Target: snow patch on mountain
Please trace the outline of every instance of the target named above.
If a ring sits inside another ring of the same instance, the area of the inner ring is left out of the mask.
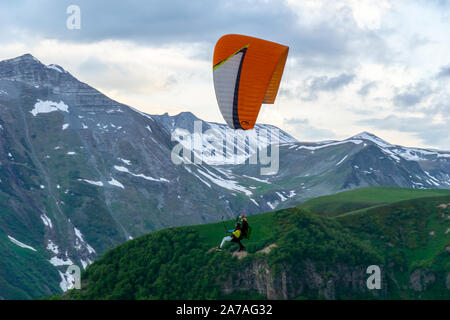
[[[51,230],[53,227],[53,225],[51,219],[45,214],[41,214],[43,215],[40,215],[41,220],[43,221],[44,225],[50,228]]]
[[[87,266],[93,263],[93,261],[91,261],[88,257],[86,261],[85,261],[82,259],[80,259],[80,261],[82,265],[83,269],[86,269]]]
[[[57,110],[69,113],[69,108],[62,100],[58,103],[51,101],[48,100],[44,101],[38,99],[34,107],[30,112],[31,113],[35,116],[42,113],[49,113],[55,111],[59,111]]]
[[[123,189],[125,188],[120,182],[115,179],[111,177],[111,180],[107,182],[110,184],[114,186],[119,187]]]
[[[189,167],[185,166],[184,167],[187,171],[198,179],[204,184],[210,188],[211,188],[211,184],[210,184],[204,180],[196,174],[193,172],[192,171]]]
[[[84,238],[80,230],[75,227],[74,226],[74,231],[76,236],[75,249],[80,250],[84,247],[87,249],[90,254],[95,254],[96,252],[84,239]]]
[[[273,210],[278,206],[279,202],[278,200],[274,201],[273,203],[269,202],[267,202],[267,205]]]
[[[121,166],[116,166],[115,164],[114,168],[118,171],[126,173],[136,177],[142,178],[150,181],[163,182],[168,182],[170,181],[164,178],[155,178],[141,174],[135,174],[129,171],[128,168]]]
[[[347,155],[345,155],[344,158],[343,158],[335,165],[338,166],[349,156]]]
[[[60,73],[66,73],[66,72],[63,68],[58,65],[54,64],[51,64],[46,66],[49,70],[50,69],[54,70]]]
[[[237,183],[236,181],[232,180],[223,179],[223,178],[217,175],[206,169],[205,170],[209,172],[207,173],[202,170],[198,169],[197,168],[197,172],[201,174],[215,184],[223,188],[233,191],[237,191],[246,194],[247,196],[251,196],[252,192]]]
[[[73,263],[71,259],[66,256],[66,259],[57,257],[58,256],[53,256],[49,261],[52,265],[56,267],[59,266],[69,265],[73,265]]]
[[[52,252],[57,255],[58,253],[59,255],[59,247],[54,243],[53,242],[53,241],[49,239],[47,245],[46,249]]]
[[[61,278],[61,282],[59,284],[60,287],[63,292],[65,292],[73,288],[75,284],[75,280],[72,274],[68,273],[69,272],[62,273],[62,272],[58,270],[58,272]]]
[[[414,148],[398,147],[392,150],[394,152],[399,156],[409,161],[417,161],[428,160],[427,156],[428,157],[436,156],[438,158],[450,158],[450,154],[437,151],[422,149]]]
[[[103,186],[103,182],[99,181],[95,181],[84,179],[78,179],[79,181],[83,181],[93,185],[99,186]]]
[[[326,148],[332,146],[340,145],[342,144],[349,143],[360,144],[364,142],[361,140],[343,140],[345,141],[340,141],[329,143],[318,145],[313,146],[305,145],[298,145],[297,143],[297,147],[296,150],[304,149],[308,150],[312,150],[312,151],[321,149]]]
[[[288,199],[279,192],[276,192],[276,193],[280,198],[280,199],[282,202],[287,200]]]
[[[13,236],[8,235],[9,240],[20,247],[28,249],[34,251],[38,251],[32,247],[21,242],[12,237]]]
[[[268,179],[261,179],[254,177],[246,175],[241,175],[244,177],[252,179],[256,181],[268,184],[271,184]]]
[[[130,107],[128,107],[132,110],[145,117],[153,121],[155,121],[151,116],[134,108]]]
[[[129,166],[131,165],[131,161],[126,159],[120,158],[117,159],[121,161],[124,163]]]

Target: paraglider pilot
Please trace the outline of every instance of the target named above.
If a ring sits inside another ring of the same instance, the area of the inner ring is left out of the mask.
[[[231,236],[225,236],[222,240],[221,245],[215,249],[221,251],[222,249],[222,248],[225,242],[235,242],[239,244],[239,248],[238,251],[241,251],[245,249],[245,248],[240,241],[242,236],[241,227],[241,223],[237,222],[234,229],[228,230],[227,229],[227,233],[231,233]]]

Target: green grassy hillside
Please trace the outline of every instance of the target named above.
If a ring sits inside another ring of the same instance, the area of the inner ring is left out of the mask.
[[[410,299],[427,298],[450,299],[448,278],[450,238],[450,206],[444,208],[443,204],[450,204],[450,195],[448,191],[437,191],[433,196],[427,191],[417,193],[413,190],[385,188],[370,188],[335,195],[337,204],[333,204],[332,196],[314,200],[316,204],[324,203],[328,204],[327,215],[319,215],[299,207],[250,216],[248,221],[253,228],[252,238],[244,242],[249,252],[242,256],[235,255],[237,245],[228,243],[222,253],[211,249],[218,245],[225,234],[222,223],[166,229],[143,236],[123,244],[109,251],[86,270],[82,276],[82,290],[73,290],[62,297],[70,299],[240,299],[266,298],[275,299],[374,299]],[[383,286],[382,290],[368,291],[365,283],[367,278],[366,269],[371,264],[381,265],[383,274]],[[347,214],[341,209],[346,206],[345,198],[349,200],[348,210],[354,210],[352,203],[368,203],[366,212]],[[418,199],[395,201],[394,195],[408,199],[420,195],[424,197]],[[233,221],[226,221],[227,226],[232,227]],[[264,252],[270,245],[275,245],[270,251]]]
[[[314,213],[329,215],[334,215],[347,214],[356,211],[400,201],[428,197],[432,197],[444,195],[450,195],[450,190],[446,189],[412,189],[388,187],[368,187],[339,193],[331,195],[318,197],[307,201],[300,205],[299,207],[306,209]]]

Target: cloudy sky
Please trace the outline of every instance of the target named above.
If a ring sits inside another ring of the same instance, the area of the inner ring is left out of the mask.
[[[19,0],[0,2],[0,60],[30,53],[46,64],[54,63],[62,66],[76,77],[98,89],[112,98],[151,114],[192,112],[204,120],[224,122],[217,106],[212,80],[212,57],[215,41],[224,34],[237,33],[255,36],[288,45],[290,51],[278,98],[274,105],[263,105],[258,121],[276,125],[303,141],[311,141],[346,138],[362,131],[369,131],[392,143],[409,146],[428,147],[450,150],[450,1],[442,0],[342,0],[287,0],[283,1],[229,0],[96,1]],[[81,10],[81,30],[71,30],[66,27],[68,5],[78,5]]]

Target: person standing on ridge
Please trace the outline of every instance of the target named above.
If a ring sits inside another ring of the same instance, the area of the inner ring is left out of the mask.
[[[248,224],[247,219],[245,214],[241,214],[240,218],[241,228],[241,238],[246,238],[248,239],[250,235],[249,225]]]

